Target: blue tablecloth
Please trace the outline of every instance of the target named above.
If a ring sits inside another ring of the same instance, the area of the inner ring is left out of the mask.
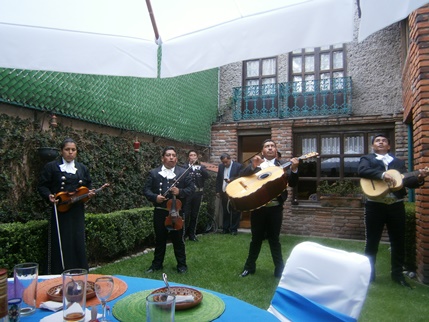
[[[240,321],[262,321],[266,322],[279,320],[271,314],[271,313],[245,302],[231,296],[194,286],[186,285],[190,287],[212,293],[220,298],[224,301],[226,307],[224,313],[217,319],[214,321],[231,321],[235,322]],[[146,290],[159,288],[165,286],[164,281],[118,275],[113,275],[116,277],[126,282],[128,286],[127,291],[119,297],[109,302],[109,306],[113,307],[116,302],[131,294],[141,291]],[[53,313],[53,312],[40,309],[37,309],[35,314],[31,316],[21,318],[21,322],[32,321],[37,321]],[[112,314],[108,317],[112,321],[117,321]],[[171,286],[179,286],[184,284],[170,283]]]

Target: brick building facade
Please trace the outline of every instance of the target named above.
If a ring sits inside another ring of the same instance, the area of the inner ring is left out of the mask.
[[[429,37],[429,7],[426,6],[412,13],[409,17],[409,44],[408,53],[402,75],[403,79],[403,90],[404,122],[412,124],[412,143],[414,153],[412,157],[415,169],[421,169],[428,165],[429,161],[429,62],[429,51],[428,47]],[[429,192],[426,185],[421,189],[416,189],[416,241],[417,275],[419,280],[425,283],[429,283]]]
[[[212,138],[210,154],[210,161],[217,164],[220,153],[227,152],[240,163],[246,159],[240,148],[240,136],[247,131],[257,133],[262,129],[276,142],[285,159],[294,155],[296,133],[304,132],[308,133],[351,128],[371,129],[376,130],[380,127],[391,127],[395,144],[394,154],[406,161],[409,171],[422,168],[429,163],[429,139],[427,134],[429,129],[429,56],[428,44],[429,38],[429,7],[423,7],[410,15],[408,21],[395,24],[369,37],[361,43],[355,42],[347,45],[347,74],[353,78],[352,114],[345,116],[340,116],[234,121],[227,103],[233,87],[243,86],[243,67],[241,63],[232,64],[221,68],[220,79],[220,104],[222,119],[212,126]],[[363,208],[328,208],[303,201],[298,205],[285,207],[282,232],[288,234],[364,240]],[[415,190],[416,214],[417,278],[424,283],[429,283],[429,192],[426,184],[424,188]],[[279,59],[279,81],[289,81],[286,75],[281,73],[288,71],[289,60],[282,55]]]

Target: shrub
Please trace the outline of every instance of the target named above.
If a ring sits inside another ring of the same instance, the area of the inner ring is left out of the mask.
[[[112,261],[120,258],[123,256],[132,254],[142,250],[144,246],[153,245],[152,208],[141,208],[125,211],[116,212],[109,214],[87,214],[85,219],[86,225],[86,236],[87,256],[91,266]],[[35,262],[39,263],[40,274],[47,273],[48,227],[48,220],[40,220],[38,221],[30,221],[26,223],[8,223],[0,224],[0,243],[2,246],[0,249],[0,267],[6,268],[10,275],[15,264],[25,262]]]
[[[340,196],[360,196],[362,193],[360,186],[356,184],[356,182],[349,179],[344,179],[346,180],[342,180],[334,181],[331,185],[328,180],[324,180],[320,182],[317,188],[317,192],[321,195]]]

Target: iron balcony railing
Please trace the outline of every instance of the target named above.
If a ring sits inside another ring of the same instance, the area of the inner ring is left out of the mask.
[[[349,115],[352,113],[351,100],[351,94],[352,82],[351,77],[344,77],[340,78],[335,78],[273,84],[267,84],[260,86],[252,86],[238,87],[233,89],[232,105],[234,121],[257,119],[304,117],[315,116],[338,115]]]

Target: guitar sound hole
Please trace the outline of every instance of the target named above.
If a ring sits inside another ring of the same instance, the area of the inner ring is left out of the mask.
[[[262,174],[260,177],[259,175],[259,179],[264,179],[270,176],[272,174],[270,173],[266,173]]]

